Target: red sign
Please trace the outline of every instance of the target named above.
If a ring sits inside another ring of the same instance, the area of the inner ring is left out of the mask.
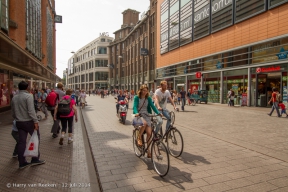
[[[201,78],[202,75],[201,72],[196,72],[196,78]]]
[[[280,66],[275,66],[277,67],[266,67],[268,68],[261,67],[263,68],[258,67],[256,70],[256,73],[267,72],[280,71],[281,70]]]

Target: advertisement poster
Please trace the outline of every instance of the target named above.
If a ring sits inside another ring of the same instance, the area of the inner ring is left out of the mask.
[[[209,91],[214,91],[214,85],[209,85]]]
[[[247,106],[247,93],[243,93],[242,96],[242,106]]]
[[[193,91],[198,91],[198,85],[190,85],[191,93],[195,92]]]

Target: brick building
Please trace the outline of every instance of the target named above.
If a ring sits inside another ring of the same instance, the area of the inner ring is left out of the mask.
[[[1,7],[0,12],[0,27],[1,25],[0,35],[0,112],[10,108],[10,101],[17,88],[19,82],[23,80],[29,82],[31,88],[35,89],[45,87],[47,86],[52,87],[60,78],[55,75],[56,69],[56,38],[54,18],[56,14],[55,9],[55,0],[0,0]]]
[[[239,105],[249,106],[270,107],[266,105],[271,96],[272,88],[277,87],[283,95],[283,101],[287,104],[287,92],[288,77],[287,73],[288,65],[287,57],[288,49],[288,0],[183,0],[159,0],[157,4],[158,15],[157,26],[157,83],[164,79],[168,81],[168,86],[172,89],[179,90],[183,85],[185,89],[198,90],[208,90],[208,102],[219,103],[227,103],[227,94],[228,90],[233,89],[236,95],[235,99],[235,103]],[[200,75],[197,78],[196,73]]]
[[[120,29],[114,32],[115,36],[115,40],[109,45],[109,80],[110,88],[126,89],[130,90],[132,89],[137,90],[141,84],[149,84],[150,89],[154,89],[155,69],[155,57],[156,53],[155,49],[156,41],[156,28],[155,24],[156,20],[156,0],[150,0],[150,5],[147,11],[142,13],[139,21],[139,11],[128,9],[123,12],[123,23]]]

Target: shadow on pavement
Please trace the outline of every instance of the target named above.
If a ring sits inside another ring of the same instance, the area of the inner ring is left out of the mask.
[[[184,151],[183,151],[182,155],[176,159],[180,160],[186,164],[197,165],[197,163],[210,164],[212,164],[204,158],[204,157],[196,155],[191,154]]]

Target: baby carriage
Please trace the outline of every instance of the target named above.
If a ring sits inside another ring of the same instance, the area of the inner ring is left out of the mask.
[[[41,107],[39,107],[37,103],[34,103],[34,106],[36,114],[38,121],[41,121],[42,120],[42,116],[36,113],[39,111],[41,111]],[[42,105],[43,105],[43,104],[42,103]]]

